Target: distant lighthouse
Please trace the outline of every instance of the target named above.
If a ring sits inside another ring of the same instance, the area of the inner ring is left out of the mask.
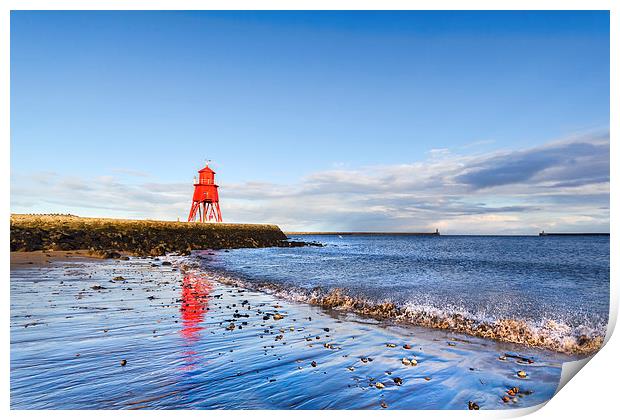
[[[194,177],[194,189],[193,200],[188,219],[188,222],[196,221],[197,222],[222,222],[222,217],[219,205],[218,185],[215,184],[215,173],[208,165],[208,161],[204,168],[198,171],[199,176],[197,181]]]

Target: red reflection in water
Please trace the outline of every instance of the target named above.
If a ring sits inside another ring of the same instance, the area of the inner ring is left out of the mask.
[[[200,332],[203,328],[201,325],[204,319],[204,315],[208,310],[208,303],[211,286],[209,282],[202,278],[191,274],[186,274],[183,279],[182,288],[181,316],[183,325],[180,333],[185,340],[187,345],[191,345],[199,339]],[[184,365],[180,370],[187,371],[192,371],[199,363],[199,358],[196,352],[190,346],[182,354]]]
[[[208,308],[209,294],[211,290],[211,285],[205,280],[192,274],[186,274],[183,279],[182,294],[182,303],[180,308],[183,325],[181,335],[189,342],[194,342],[199,336],[199,332],[204,328],[200,325],[204,319],[204,315]]]

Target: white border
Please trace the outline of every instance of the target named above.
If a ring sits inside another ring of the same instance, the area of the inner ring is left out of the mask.
[[[324,0],[284,1],[269,0],[259,1],[138,0],[63,0],[53,1],[31,0],[5,0],[0,3],[0,127],[2,154],[0,170],[3,201],[2,206],[7,222],[10,214],[10,129],[9,125],[10,87],[10,63],[10,10],[184,10],[259,10],[357,10],[529,10],[611,10],[611,87],[610,130],[612,138],[619,128],[617,75],[620,69],[618,65],[618,41],[620,33],[620,22],[616,15],[620,9],[615,1],[607,0],[578,1],[574,0],[505,0],[501,1],[469,0],[406,1],[398,0],[369,1],[365,0],[351,1]],[[612,300],[607,344],[580,373],[578,380],[571,381],[542,410],[530,409],[499,411],[475,412],[476,416],[499,418],[512,417],[536,411],[531,418],[607,418],[612,411],[618,396],[617,385],[620,369],[615,355],[620,353],[620,345],[617,338],[608,339],[617,319],[618,293],[616,262],[619,249],[616,218],[611,217],[611,292]],[[9,232],[8,223],[2,233],[3,254],[1,259],[3,270],[6,274],[2,297],[5,316],[2,331],[4,345],[2,369],[3,383],[1,396],[5,413],[16,418],[36,417],[75,418],[88,414],[76,411],[9,411],[10,401],[9,373],[10,361],[10,344],[9,319],[10,315],[9,274]],[[328,417],[350,415],[363,419],[379,416],[403,418],[413,416],[452,419],[475,415],[467,411],[384,411],[330,411],[319,414]],[[258,412],[236,411],[183,411],[180,415],[193,417],[214,415],[226,419],[249,415],[262,415],[283,419],[293,415],[297,418],[311,418],[318,414],[312,411],[276,411]],[[92,414],[100,418],[110,418],[118,416],[134,416],[165,417],[174,416],[178,412],[124,412],[98,411]],[[618,177],[618,146],[611,140],[611,172],[612,186]],[[611,215],[618,207],[618,197],[612,187],[611,202]],[[562,374],[570,379],[581,367],[572,366]]]

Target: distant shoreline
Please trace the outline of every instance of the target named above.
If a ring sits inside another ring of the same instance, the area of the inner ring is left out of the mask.
[[[610,233],[598,233],[594,232],[588,233],[590,232],[576,233],[562,233],[544,232],[544,231],[539,233],[539,236],[610,236]]]
[[[343,236],[360,235],[383,235],[381,236],[390,235],[413,236],[440,236],[440,233],[438,231],[434,232],[291,232],[285,231],[284,233],[287,235],[338,235]]]
[[[299,232],[285,231],[284,233],[288,236],[292,236],[296,235],[303,236],[319,235],[330,236],[393,236],[487,236],[491,237],[498,236],[513,236],[517,237],[526,236],[536,237],[541,236],[610,236],[610,233],[599,233],[595,232],[589,233],[543,233],[521,234],[442,234],[435,232],[322,232],[324,231],[316,232]]]

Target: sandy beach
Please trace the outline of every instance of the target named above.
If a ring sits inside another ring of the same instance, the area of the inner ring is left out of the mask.
[[[59,251],[47,250],[49,251],[32,251],[28,252],[24,251],[16,251],[10,253],[10,259],[11,269],[26,268],[29,266],[34,266],[41,267],[55,262],[64,261],[76,261],[80,262],[89,261],[95,261],[102,260],[103,257],[87,250]],[[120,254],[122,258],[126,258],[128,254]]]
[[[498,409],[533,406],[545,402],[554,394],[561,372],[561,363],[571,357],[558,353],[420,327],[404,327],[301,303],[288,302],[265,293],[222,284],[203,272],[191,257],[133,258],[126,260],[53,259],[47,264],[14,264],[11,273],[11,407],[15,409],[138,409],[142,408],[313,409]]]

